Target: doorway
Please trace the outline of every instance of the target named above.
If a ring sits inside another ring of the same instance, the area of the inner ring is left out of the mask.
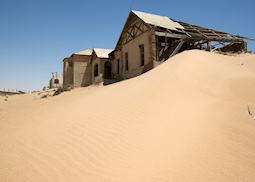
[[[104,67],[104,78],[107,79],[111,79],[112,71],[112,66],[110,61],[106,61],[108,62],[105,62]]]

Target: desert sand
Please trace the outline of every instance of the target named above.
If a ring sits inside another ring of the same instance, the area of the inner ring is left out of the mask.
[[[29,94],[9,97],[8,101],[0,100],[0,182],[7,182],[160,182],[224,182],[228,181],[245,182],[255,181],[255,55],[247,54],[236,56],[227,56],[196,50],[183,52],[170,59],[156,68],[138,77],[107,86],[94,86],[63,93],[59,96],[42,99],[36,94]]]

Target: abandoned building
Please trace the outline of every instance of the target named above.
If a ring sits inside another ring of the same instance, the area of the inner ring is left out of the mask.
[[[201,49],[211,51],[228,51],[233,52],[246,51],[247,49],[246,42],[248,38],[223,32],[194,25],[171,19],[167,17],[136,11],[131,11],[124,26],[117,43],[114,51],[110,55],[113,67],[113,79],[127,79],[141,74],[155,67],[169,58],[174,55],[185,50],[196,49]]]
[[[114,50],[108,50],[98,49],[81,51],[81,53],[75,53],[69,58],[64,58],[64,84],[73,84],[74,87],[87,86],[91,84],[101,82],[110,83],[137,76],[152,69],[176,54],[185,50],[198,49],[210,51],[225,52],[233,52],[237,53],[247,51],[247,41],[249,38],[203,27],[168,18],[169,17],[136,11],[131,11],[129,14],[123,29],[120,35]],[[75,67],[76,62],[80,64],[80,66]]]
[[[57,73],[58,72],[54,72],[53,71],[52,76],[49,82],[49,87],[50,89],[55,88],[62,88],[63,86],[63,77],[62,75]]]

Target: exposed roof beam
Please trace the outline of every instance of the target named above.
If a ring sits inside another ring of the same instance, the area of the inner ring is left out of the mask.
[[[189,37],[185,35],[171,33],[165,32],[161,32],[155,31],[155,35],[165,37],[175,38],[179,39],[183,39]]]

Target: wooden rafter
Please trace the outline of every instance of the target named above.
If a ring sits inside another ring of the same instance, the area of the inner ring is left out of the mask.
[[[211,29],[202,27],[195,25],[189,24],[184,22],[173,20],[176,22],[177,22],[183,26],[184,28],[183,30],[191,35],[193,36],[191,37],[201,37],[201,40],[203,36],[206,40],[215,41],[215,40],[218,41],[218,40],[221,41],[239,42],[250,39],[248,38],[237,35],[232,34],[224,32]],[[180,28],[179,30],[181,30]]]
[[[142,22],[140,21],[135,21],[135,22],[128,26],[126,30],[123,31],[124,35],[123,36],[123,42],[121,43],[125,44],[137,37],[148,30],[147,26]]]

